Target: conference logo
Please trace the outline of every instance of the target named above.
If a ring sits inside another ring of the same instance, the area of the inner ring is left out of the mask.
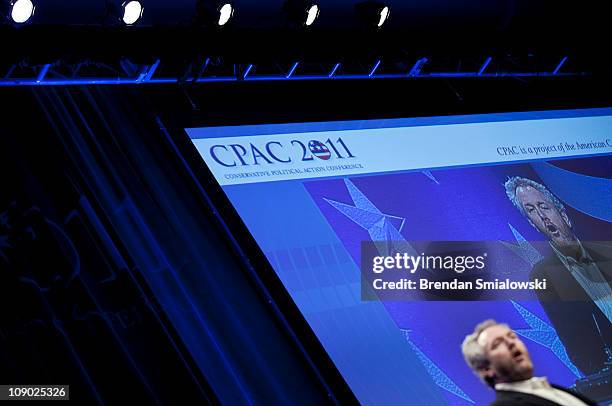
[[[209,152],[213,160],[218,164],[224,167],[241,167],[257,165],[267,165],[284,164],[296,162],[305,162],[321,160],[326,161],[337,159],[351,159],[355,157],[343,139],[339,138],[333,140],[329,137],[326,141],[316,140],[310,140],[306,143],[300,140],[290,140],[289,142],[273,141],[262,143],[253,142],[245,143],[217,144],[210,147]]]
[[[322,160],[327,160],[331,158],[331,153],[329,149],[324,144],[319,141],[313,140],[311,140],[308,145],[310,152],[316,157]]]

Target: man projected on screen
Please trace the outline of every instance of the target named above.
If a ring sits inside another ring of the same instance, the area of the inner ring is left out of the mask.
[[[550,289],[537,292],[540,302],[566,348],[573,363],[586,375],[594,374],[609,366],[611,361],[610,350],[612,343],[612,247],[600,244],[581,242],[576,235],[564,206],[546,187],[530,179],[518,177],[512,177],[505,182],[506,195],[526,218],[532,226],[547,237],[552,248],[552,254],[535,265],[530,274],[531,279],[547,279]]]
[[[531,406],[579,406],[596,405],[592,401],[578,394],[556,385],[549,383],[546,377],[534,377],[534,366],[528,350],[518,335],[507,325],[491,320],[486,320],[475,327],[474,332],[465,337],[461,347],[466,363],[483,381],[495,390],[497,396],[490,406],[514,406],[518,405]]]

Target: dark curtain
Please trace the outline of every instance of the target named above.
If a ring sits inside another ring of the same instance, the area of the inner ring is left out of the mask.
[[[319,403],[329,399],[327,389],[300,349],[249,278],[228,239],[181,160],[163,124],[138,89],[117,87],[8,89],[2,97],[11,102],[0,114],[0,152],[3,183],[0,205],[0,290],[0,383],[39,384],[71,384],[71,398],[93,403],[113,403],[125,399],[162,403],[174,403],[194,399],[231,404],[254,403]]]

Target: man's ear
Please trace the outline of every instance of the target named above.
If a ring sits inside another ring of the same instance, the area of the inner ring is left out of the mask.
[[[571,222],[565,211],[564,210],[560,212],[561,216],[568,226],[571,228],[572,226]]]
[[[479,368],[478,372],[480,376],[489,386],[494,387],[495,381],[495,374],[493,370],[488,366],[483,367]]]

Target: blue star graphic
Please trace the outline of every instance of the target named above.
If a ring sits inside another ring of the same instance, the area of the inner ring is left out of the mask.
[[[423,170],[425,171],[421,171],[422,173],[430,179],[437,184],[441,184],[440,183],[434,175],[433,175],[431,171]]]
[[[404,334],[407,341],[416,354],[419,359],[425,367],[427,371],[437,385],[443,389],[471,403],[476,403],[451,379],[428,357],[409,339],[409,330],[401,329]]]
[[[343,179],[353,202],[354,206],[329,199],[324,200],[361,227],[367,230],[372,241],[378,242],[377,247],[381,255],[392,255],[397,252],[406,252],[410,255],[419,255],[416,251],[405,239],[400,233],[403,228],[405,222],[405,218],[382,213],[349,179]]]
[[[536,264],[541,261],[543,257],[536,248],[519,233],[512,225],[513,224],[508,223],[508,227],[509,226],[518,244],[514,244],[503,241],[499,242],[509,249],[518,256],[530,266],[530,270]]]
[[[551,350],[555,355],[567,368],[571,370],[574,375],[579,378],[583,376],[576,366],[570,360],[565,348],[561,342],[554,328],[542,320],[522,306],[515,302],[511,301],[515,308],[529,326],[529,329],[520,329],[514,330],[520,335],[545,347]]]

